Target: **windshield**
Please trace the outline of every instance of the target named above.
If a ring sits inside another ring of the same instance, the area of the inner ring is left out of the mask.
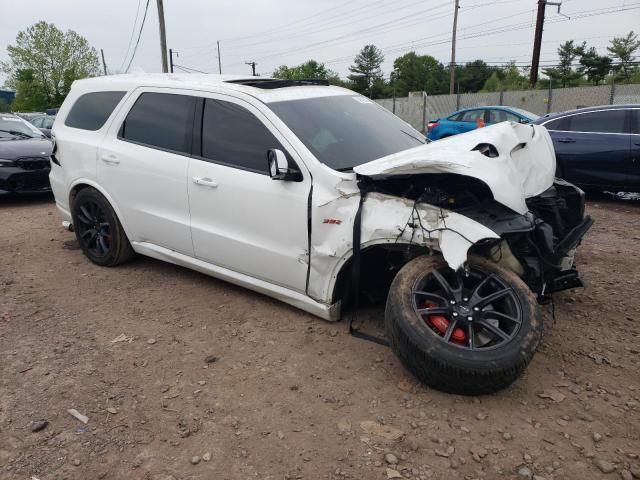
[[[268,105],[297,136],[316,157],[319,161],[336,170],[347,171],[358,165],[426,143],[423,136],[390,112],[363,96],[341,95],[270,103]]]
[[[0,115],[0,138],[39,138],[43,137],[42,133],[34,127],[29,124],[25,121],[17,117],[12,116]]]

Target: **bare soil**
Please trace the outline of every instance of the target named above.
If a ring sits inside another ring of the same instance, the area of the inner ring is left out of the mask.
[[[587,207],[597,222],[579,250],[579,264],[589,288],[556,295],[555,322],[549,306],[545,306],[545,340],[524,376],[510,388],[495,395],[473,398],[443,394],[416,384],[387,348],[349,336],[345,321],[333,325],[271,299],[182,268],[142,257],[125,266],[111,269],[92,265],[81,253],[72,234],[63,230],[53,202],[48,198],[0,200],[0,479],[357,479],[413,478],[422,479],[495,479],[510,478],[563,479],[631,478],[640,472],[640,204],[596,198]],[[66,410],[75,409],[89,418],[86,426]],[[366,312],[374,320],[382,317],[382,308]],[[37,421],[49,422],[41,431],[33,432]]]

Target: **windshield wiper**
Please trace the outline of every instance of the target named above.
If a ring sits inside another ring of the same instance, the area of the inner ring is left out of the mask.
[[[12,130],[0,129],[0,132],[7,133],[8,133],[15,136],[21,136],[27,138],[35,138],[30,135],[26,133],[15,130]]]

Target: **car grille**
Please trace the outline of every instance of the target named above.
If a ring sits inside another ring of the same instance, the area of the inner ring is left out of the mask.
[[[15,163],[15,165],[26,170],[38,170],[48,168],[50,168],[50,162],[48,157],[26,157],[18,159]]]

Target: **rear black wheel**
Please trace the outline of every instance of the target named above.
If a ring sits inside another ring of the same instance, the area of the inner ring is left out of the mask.
[[[135,254],[117,217],[111,206],[104,196],[93,188],[85,188],[76,195],[72,207],[72,218],[76,237],[84,253],[92,262],[102,266],[114,266],[130,260]]]
[[[393,349],[408,369],[428,385],[447,392],[463,394],[482,394],[494,392],[509,385],[521,374],[534,354],[542,335],[543,326],[540,311],[534,295],[516,274],[480,257],[470,257],[466,272],[453,272],[442,258],[422,256],[404,266],[393,281],[387,302],[385,319],[387,332]]]

